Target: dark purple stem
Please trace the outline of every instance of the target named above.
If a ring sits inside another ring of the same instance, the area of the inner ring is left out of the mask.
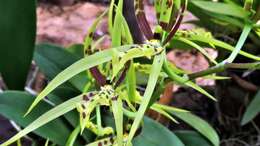
[[[95,79],[98,85],[100,86],[104,86],[106,83],[106,78],[100,71],[97,67],[97,66],[90,68],[90,71],[92,75]]]
[[[119,86],[124,80],[126,76],[126,74],[130,66],[130,62],[132,61],[128,61],[126,64],[126,67],[125,65],[124,69],[121,74],[115,85],[115,88]]]
[[[144,39],[143,36],[143,35],[140,28],[139,28],[137,19],[135,13],[134,5],[134,1],[132,0],[124,0],[123,9],[123,14],[127,22],[132,36],[135,44],[142,44]]]
[[[138,21],[139,26],[143,32],[143,33],[148,40],[154,39],[153,38],[153,33],[151,28],[147,20],[146,16],[144,12],[144,5],[142,0],[138,0],[138,4],[139,10],[136,11],[139,11],[136,16]]]
[[[181,11],[177,19],[175,24],[169,34],[163,42],[162,44],[164,45],[168,43],[172,38],[175,34],[179,28],[184,16],[184,11],[185,11],[187,6],[186,1],[182,6]]]

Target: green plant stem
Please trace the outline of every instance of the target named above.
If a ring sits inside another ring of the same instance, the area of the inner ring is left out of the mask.
[[[47,139],[44,146],[48,146],[49,144],[49,139]]]
[[[73,146],[74,143],[80,131],[80,125],[78,125],[72,132],[69,137],[66,143],[66,146]]]
[[[210,74],[222,72],[227,69],[249,69],[253,70],[256,69],[260,69],[260,62],[256,62],[252,63],[228,63],[220,65],[215,66],[205,70],[198,72],[190,74],[188,74],[189,79],[192,80],[196,78],[205,76]]]
[[[165,59],[163,65],[163,69],[171,78],[171,79],[180,84],[182,84],[188,81],[188,77],[187,79],[185,78],[180,77],[178,74],[177,75],[175,71],[174,71],[170,65],[171,65],[171,63]]]
[[[17,146],[22,146],[21,141],[21,139],[18,139],[17,142]]]
[[[124,115],[125,115],[129,118],[134,119],[136,117],[136,113],[128,110],[124,108],[123,107],[123,111]]]

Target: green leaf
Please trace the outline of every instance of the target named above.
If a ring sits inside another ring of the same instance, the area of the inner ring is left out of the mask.
[[[31,123],[24,129],[22,130],[7,141],[4,143],[0,145],[1,146],[6,146],[12,143],[29,133],[44,125],[53,120],[59,117],[76,108],[78,104],[82,99],[82,95],[77,96],[55,107],[41,115],[41,116]],[[56,130],[58,131],[54,131],[55,133],[60,130]],[[65,142],[64,138],[63,141]],[[59,132],[58,134],[60,134]]]
[[[241,123],[241,125],[244,125],[251,121],[260,111],[260,92],[259,90],[253,99],[248,106],[245,113],[244,113]]]
[[[246,40],[252,28],[252,26],[247,24],[246,24],[243,29],[242,34],[241,34],[239,39],[235,47],[235,48],[227,59],[227,62],[231,63],[233,62],[240,51]]]
[[[147,108],[153,93],[155,87],[157,82],[157,80],[160,74],[163,62],[163,61],[165,58],[165,52],[164,52],[158,56],[155,56],[154,59],[152,66],[151,73],[149,77],[149,78],[145,92],[143,97],[142,102],[139,108],[135,119],[130,130],[129,136],[127,144],[127,146],[131,143],[132,138],[133,138],[136,131],[139,127],[139,125],[141,121],[143,118],[145,112]]]
[[[72,97],[76,96],[76,95],[69,93],[64,90],[61,91],[62,93],[62,91],[65,93],[62,95],[58,95],[60,96],[52,95],[57,91],[55,90],[53,94],[48,95],[48,100],[55,104],[56,105],[62,104],[64,102],[69,99],[71,99],[68,97]],[[78,110],[73,110],[63,115],[65,119],[69,122],[69,124],[75,128],[78,126],[79,121],[78,118],[79,120],[79,115],[77,111]],[[81,136],[87,141],[89,142],[93,140],[95,136],[93,133],[88,130],[85,130]],[[79,95],[78,93],[77,95]]]
[[[151,109],[155,111],[164,116],[173,122],[178,124],[180,123],[169,114],[160,108],[155,106],[151,106]]]
[[[28,114],[36,105],[41,100],[56,88],[60,85],[74,76],[90,68],[109,61],[112,59],[113,49],[117,49],[119,51],[123,51],[128,49],[132,46],[128,45],[130,46],[123,46],[116,48],[111,49],[99,52],[81,59],[70,66],[57,75],[48,85],[43,91],[39,94],[31,105],[29,109],[26,114]]]
[[[130,66],[126,77],[127,81],[126,79],[127,83],[127,91],[129,100],[132,101],[135,99],[136,93],[136,78],[135,67],[133,61],[131,61]]]
[[[93,40],[93,36],[95,35],[93,35],[95,32],[97,27],[101,21],[103,17],[107,14],[107,10],[105,11],[98,17],[97,17],[89,29],[87,34],[84,40],[84,52],[87,52],[88,50],[91,52],[91,54],[93,50],[90,50],[88,49],[91,49],[91,45]],[[83,53],[86,55],[89,55],[87,54]]]
[[[110,3],[109,9],[108,12],[109,10],[108,15],[108,28],[110,35],[112,35],[113,29],[113,20],[114,16],[113,18],[114,8],[115,0],[111,0]]]
[[[208,97],[214,101],[217,101],[215,97],[214,97],[201,87],[195,83],[192,82],[192,81],[188,81],[184,83],[185,85],[190,87],[196,90],[202,94]]]
[[[162,11],[160,11],[160,15],[159,22],[162,26],[162,27],[165,31],[167,28],[166,28],[169,23],[171,16],[175,14],[172,14],[173,4],[175,2],[171,1],[171,2],[167,0],[162,0],[158,3],[160,3],[160,9],[162,9]]]
[[[159,108],[166,111],[170,111],[183,112],[189,112],[189,111],[182,109],[171,106],[160,104],[155,103],[155,104],[152,105],[152,107]]]
[[[224,42],[217,40],[213,38],[208,38],[204,36],[198,35],[190,35],[189,41],[190,40],[197,41],[205,43],[209,44],[207,43],[209,43],[215,46],[225,49],[229,51],[234,51],[235,49],[234,47]],[[239,52],[240,56],[241,55],[254,60],[260,61],[260,57],[253,55],[249,53],[245,52],[241,50]]]
[[[215,146],[219,146],[220,144],[219,138],[217,133],[216,132],[207,122],[189,112],[179,112],[171,110],[165,110],[177,117],[185,122],[195,129],[204,136]]]
[[[216,25],[220,31],[222,29],[226,29],[230,32],[238,31],[237,30],[238,28],[237,27],[239,27],[242,28],[244,24],[244,22],[239,19],[239,18],[221,14],[213,13],[214,12],[205,11],[204,9],[200,9],[199,7],[195,5],[191,2],[188,6],[188,10],[195,16],[198,18],[199,18],[199,20],[191,21],[191,23],[193,23],[199,26],[201,26],[210,30],[213,31],[216,29]],[[238,26],[236,27],[233,26]]]
[[[212,146],[212,144],[208,141],[205,139],[205,137],[198,133],[194,131],[182,130],[178,131],[174,131],[174,134],[176,134],[184,144],[186,146]]]
[[[66,146],[73,146],[77,137],[80,132],[80,126],[77,126],[70,135],[66,143]]]
[[[197,0],[193,0],[192,3],[200,8],[205,10],[211,12],[219,14],[227,15],[236,17],[241,18],[248,18],[250,14],[250,13],[246,11],[241,7],[240,7],[237,5],[225,3],[217,2],[213,2]]]
[[[63,48],[55,45],[47,44],[40,44],[36,46],[35,54],[34,55],[34,59],[37,65],[40,69],[47,77],[49,79],[53,79],[56,75],[69,66],[80,59],[80,56],[73,54],[69,52]],[[70,79],[69,82],[76,88],[81,91],[83,91],[85,85],[89,80],[87,77],[86,73],[81,73],[76,76]]]
[[[188,80],[188,78],[182,77],[178,75],[174,72],[174,68],[173,70],[172,67],[169,62],[165,60],[164,63],[163,68],[164,66],[164,71],[166,72],[170,79],[171,79],[178,84],[183,85],[185,85],[194,89],[208,97],[213,100],[216,101],[216,99],[205,90],[198,85],[194,83],[193,82]]]
[[[40,103],[36,110],[26,117],[23,117],[24,112],[26,111],[26,107],[33,101],[34,97],[31,95],[25,92],[19,91],[7,91],[5,92],[0,94],[0,114],[11,120],[15,121],[17,124],[23,127],[26,127],[38,117],[43,114],[47,111],[52,108],[52,106],[45,102]],[[65,139],[69,136],[70,132],[70,131],[67,126],[67,123],[65,122],[60,118],[56,119],[51,122],[36,130],[35,131],[36,128],[31,129],[30,132],[32,131],[38,135],[43,137],[47,139],[48,138],[53,142],[62,145],[66,144],[65,143],[64,139]],[[7,145],[15,141],[20,138],[16,138],[6,143],[1,145]],[[52,118],[50,117],[46,117],[45,115],[46,120]],[[36,125],[35,123],[34,126]],[[22,135],[23,136],[26,134]]]
[[[47,139],[44,145],[44,146],[48,146],[49,144],[49,139]]]
[[[123,22],[122,18],[120,14],[122,13],[123,5],[124,0],[123,2],[123,0],[119,0],[118,3],[118,7],[116,9],[116,13],[115,15],[113,27],[111,36],[112,38],[112,47],[116,47],[121,45],[122,29],[122,22]]]
[[[125,19],[122,13],[120,13],[120,15],[122,23],[123,30],[122,32],[122,36],[125,40],[127,42],[123,44],[133,44],[134,43],[133,40],[131,33],[126,20]]]
[[[165,127],[159,123],[151,119],[146,117],[145,119],[144,117],[144,126],[141,133],[136,137],[134,138],[133,143],[134,146],[184,146],[184,145],[180,139],[172,132]]]
[[[122,111],[123,106],[122,101],[119,97],[116,101],[112,101],[112,109],[115,121],[116,130],[117,138],[116,136],[117,144],[119,145],[123,145],[123,109]]]
[[[208,54],[206,50],[195,43],[187,39],[183,38],[179,37],[181,38],[176,38],[179,40],[195,48],[196,49],[209,59],[212,63],[217,64],[217,63],[214,58],[213,58]]]
[[[37,44],[36,47],[34,55],[34,59],[37,65],[40,69],[47,77],[48,79],[52,79],[60,72],[75,62],[81,58],[77,56],[76,56],[71,53],[70,53],[63,48],[59,46],[51,44]]]
[[[77,57],[83,58],[84,56],[84,45],[82,44],[74,44],[66,48],[66,52],[67,51],[76,56]]]
[[[31,63],[33,54],[35,40],[36,30],[36,0],[28,0],[24,1],[18,0],[8,0],[6,1],[0,1],[0,35],[1,33],[0,40],[0,72],[2,75],[5,82],[9,89],[19,89],[23,90],[26,82],[28,71],[30,68]],[[19,74],[16,73],[19,72]]]

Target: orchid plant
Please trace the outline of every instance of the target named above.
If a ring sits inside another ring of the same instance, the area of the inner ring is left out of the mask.
[[[71,98],[54,107],[43,114],[17,134],[0,146],[6,146],[16,141],[22,137],[53,120],[67,113],[76,109],[78,113],[78,124],[72,132],[66,142],[67,146],[73,145],[78,137],[83,136],[85,131],[93,133],[95,138],[90,141],[85,141],[87,146],[121,146],[142,145],[135,140],[140,133],[139,130],[145,130],[145,123],[144,119],[146,111],[150,109],[157,112],[166,117],[173,122],[178,124],[180,119],[185,122],[195,129],[209,141],[211,145],[217,146],[220,144],[218,135],[214,129],[206,122],[190,112],[186,110],[166,105],[156,103],[160,96],[166,84],[170,82],[184,86],[190,87],[210,98],[213,102],[218,101],[204,89],[195,83],[193,80],[199,77],[206,77],[214,79],[226,79],[226,77],[218,76],[215,74],[229,68],[242,69],[260,69],[260,57],[248,53],[241,50],[244,43],[251,30],[258,29],[253,21],[245,22],[242,33],[235,47],[217,39],[209,32],[203,29],[181,30],[179,28],[187,9],[188,4],[188,0],[155,0],[154,5],[158,24],[153,28],[151,28],[146,18],[143,0],[134,0],[135,13],[139,27],[145,39],[139,44],[135,44],[127,22],[123,14],[123,8],[124,0],[115,1],[111,0],[110,7],[97,18],[89,30],[83,43],[81,53],[84,53],[83,57],[59,73],[56,77],[52,79],[44,90],[39,93],[25,115],[29,116],[32,111],[36,109],[41,100],[45,100],[54,90],[67,81],[71,81],[73,77],[83,73],[84,77],[89,79],[81,89],[81,94]],[[203,54],[208,60],[212,66],[205,70],[195,73],[190,73],[177,67],[166,58],[166,53],[173,48],[177,41],[194,48]],[[96,46],[104,37],[94,41],[93,36],[100,21],[108,14],[108,28],[111,40],[111,49],[101,50]],[[220,48],[225,49],[231,52],[230,56],[226,59],[220,62],[211,57],[201,44],[203,43],[217,49]],[[256,61],[251,63],[233,63],[238,54]],[[243,12],[253,15],[250,6],[248,6],[250,1],[245,1],[245,9],[241,8]],[[168,145],[181,146],[185,144],[177,137],[173,137],[177,139]],[[139,83],[138,75],[148,78],[144,83]],[[106,120],[108,116],[114,123],[109,125]],[[141,85],[145,85],[145,90],[140,90]]]

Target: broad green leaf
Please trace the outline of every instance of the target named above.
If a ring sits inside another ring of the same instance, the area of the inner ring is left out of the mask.
[[[63,48],[55,45],[47,44],[40,44],[36,46],[36,49],[34,55],[34,59],[37,65],[40,69],[47,77],[49,79],[53,79],[56,75],[69,66],[80,59],[80,56],[73,54],[69,52]],[[89,80],[87,77],[88,76],[84,73],[81,73],[76,76],[70,79],[69,82],[70,83],[76,88],[82,92],[85,85]]]
[[[155,87],[162,68],[163,61],[165,58],[165,52],[163,52],[163,53],[159,55],[154,57],[154,60],[152,65],[151,74],[150,74],[146,89],[143,97],[142,102],[139,108],[135,119],[130,130],[129,136],[128,139],[127,146],[129,146],[131,142],[131,141],[135,134],[137,129],[138,129],[141,122],[143,118],[145,111],[146,111],[151,98]]]
[[[36,0],[28,0],[24,1],[18,0],[0,0],[0,33],[1,34],[0,39],[0,72],[5,82],[9,89],[19,89],[23,90],[26,82],[28,72],[30,68],[33,54],[36,32]],[[19,72],[19,74],[16,73]]]
[[[185,146],[212,146],[212,145],[209,141],[205,139],[205,137],[198,133],[194,131],[182,130],[178,130],[180,131],[174,131],[174,135],[175,133],[178,138],[179,136],[179,139],[183,142]]]
[[[198,0],[193,0],[192,3],[200,8],[205,10],[211,12],[219,14],[227,15],[236,17],[241,18],[248,18],[250,14],[250,13],[246,11],[241,7],[240,7],[237,5],[225,3],[217,2],[213,2]]]
[[[19,91],[6,91],[0,94],[0,114],[11,120],[15,121],[19,126],[25,127],[27,126],[40,116],[52,108],[52,106],[45,102],[40,103],[36,110],[34,111],[26,117],[23,117],[24,112],[26,111],[26,107],[33,101],[34,97],[31,95],[25,92]],[[36,130],[34,126],[38,126],[41,123],[36,123],[32,126],[29,127],[31,127],[30,132],[33,132],[32,131],[38,135],[43,137],[47,139],[48,138],[53,142],[58,144],[60,145],[64,145],[65,143],[65,139],[69,136],[70,132],[70,128],[68,130],[67,123],[60,118],[59,118],[55,120],[51,119],[51,117],[45,116],[45,120],[49,120],[49,119],[53,120],[53,121]],[[19,138],[17,137],[1,145],[1,146],[10,144],[10,143],[14,142],[26,134],[22,134]]]
[[[134,146],[184,146],[184,145],[180,139],[172,132],[165,127],[159,123],[149,118],[145,117],[144,120],[144,125],[142,129],[142,131],[138,136],[134,138],[133,143]]]
[[[1,146],[7,146],[12,143],[29,133],[44,125],[53,120],[61,116],[74,109],[75,109],[78,104],[82,99],[82,95],[77,96],[57,106],[46,112],[39,117],[34,121],[28,125],[28,126],[19,132],[7,141],[4,143],[0,145]],[[56,130],[58,131],[54,131],[55,133],[60,130]],[[63,140],[65,143],[64,139],[63,137]]]
[[[219,146],[220,144],[219,137],[215,130],[205,121],[189,112],[184,112],[168,111],[170,113],[180,119],[184,121],[184,122],[188,124],[195,129],[204,136],[215,146]]]
[[[208,15],[212,17],[221,20],[219,21],[223,23],[223,21],[226,22],[224,26],[228,26],[227,27],[231,25],[229,24],[233,24],[230,26],[233,27],[233,25],[239,27],[239,28],[243,28],[244,23],[242,20],[242,22],[238,19],[234,18],[231,16],[227,16],[219,14],[207,13]],[[215,20],[214,18],[213,21]],[[231,27],[230,29],[232,30]]]
[[[200,19],[190,22],[193,23],[199,26],[201,26],[210,30],[213,31],[217,28],[216,27],[220,30],[224,29],[229,31],[226,33],[231,33],[235,31],[237,31],[238,28],[237,27],[242,28],[243,28],[245,22],[240,19],[236,17],[220,14],[215,13],[208,11],[203,10],[205,9],[201,9],[197,6],[190,2],[188,6],[188,10],[195,16]],[[236,27],[234,27],[235,25]]]
[[[253,99],[248,106],[243,116],[241,123],[241,125],[244,125],[251,121],[260,111],[260,91],[258,91],[256,95],[255,95]]]
[[[82,59],[81,59],[70,66],[57,75],[47,86],[43,91],[39,94],[31,105],[29,109],[26,114],[28,114],[36,105],[41,100],[56,88],[60,85],[74,76],[90,68],[109,61],[112,59],[113,49],[111,49],[103,51],[102,51],[86,57]],[[122,46],[114,49],[116,49],[119,51],[123,51],[128,49],[132,46],[128,45],[130,46]]]
[[[77,57],[83,58],[84,56],[84,45],[82,44],[74,44],[66,48],[66,52],[67,51],[76,56]]]
[[[60,72],[81,58],[67,51],[66,49],[56,45],[52,44],[37,44],[36,47],[34,55],[34,59],[37,65],[38,66],[39,66],[42,72],[46,75],[48,79],[52,79]]]

